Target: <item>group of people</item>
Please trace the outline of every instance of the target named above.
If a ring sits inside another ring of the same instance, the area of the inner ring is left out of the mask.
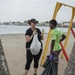
[[[30,68],[30,66],[32,62],[33,58],[34,60],[34,74],[32,75],[37,75],[37,71],[39,64],[39,60],[41,56],[43,49],[43,43],[40,41],[44,39],[44,35],[43,34],[40,30],[41,29],[36,28],[36,24],[39,22],[35,20],[37,19],[30,19],[32,20],[28,20],[28,23],[31,27],[27,30],[25,34],[26,44],[26,60],[25,71],[23,75],[27,75]],[[65,34],[64,34],[59,30],[57,28],[57,21],[55,19],[51,19],[53,20],[50,20],[50,29],[52,29],[51,36],[51,43],[50,54],[49,52],[50,56],[50,60],[54,59],[56,64],[56,69],[58,73],[58,65],[59,59],[59,55],[62,49],[61,50],[60,42],[61,42],[66,38]],[[34,35],[36,34],[37,31],[38,35],[38,39],[41,44],[41,47],[40,51],[37,55],[33,55],[31,52],[30,47],[32,43]],[[35,31],[36,29],[36,32]]]

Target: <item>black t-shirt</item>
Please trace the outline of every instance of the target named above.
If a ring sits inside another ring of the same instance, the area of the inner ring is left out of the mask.
[[[42,47],[41,36],[40,37],[41,31],[37,28],[35,28],[38,34],[38,39],[41,43],[41,47]],[[30,28],[26,31],[25,36],[27,35],[31,36],[33,33],[32,29]],[[26,48],[30,48],[33,38],[28,42],[26,42]]]

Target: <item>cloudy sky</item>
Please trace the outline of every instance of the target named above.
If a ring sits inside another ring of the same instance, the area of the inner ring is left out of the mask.
[[[7,21],[19,21],[24,22],[22,21],[27,20],[32,18],[36,18],[36,19],[41,22],[46,21],[52,19],[53,14],[56,3],[56,2],[60,2],[74,6],[75,6],[75,0],[0,0],[0,22]],[[60,21],[66,21],[70,20],[71,16],[71,9],[67,7],[65,7],[63,6],[59,12],[57,16],[57,20]]]

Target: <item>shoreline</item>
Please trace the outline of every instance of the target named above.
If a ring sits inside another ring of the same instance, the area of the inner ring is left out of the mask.
[[[30,26],[28,25],[0,25],[1,26]],[[60,28],[64,27],[62,28],[67,28],[70,27],[66,25],[64,26],[60,26],[60,25],[56,27]],[[45,26],[46,27],[51,27],[48,25],[35,25],[41,27]],[[72,27],[75,28],[75,25]]]
[[[25,35],[25,33],[20,34],[22,33],[20,33],[16,34],[10,33],[12,34],[0,34],[0,36],[3,35],[1,36],[5,35],[3,36],[7,35],[5,36],[10,35],[15,35],[13,36],[18,35]],[[65,34],[68,32],[63,32]],[[47,34],[49,33],[45,33],[43,34]],[[70,33],[72,33],[71,31]]]

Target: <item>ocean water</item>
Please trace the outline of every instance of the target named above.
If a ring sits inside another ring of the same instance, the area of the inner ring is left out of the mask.
[[[0,34],[25,34],[26,30],[31,26],[21,26],[9,25],[0,25]],[[35,26],[38,28],[42,31],[43,28],[45,31],[45,33],[48,33],[50,28],[47,26]],[[68,28],[57,28],[60,30],[64,32],[67,32],[68,30]],[[75,27],[74,30],[75,32]]]

